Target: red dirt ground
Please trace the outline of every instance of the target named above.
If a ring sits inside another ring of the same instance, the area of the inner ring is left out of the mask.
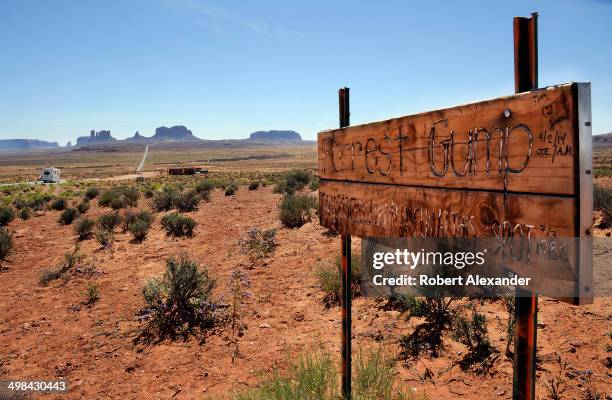
[[[315,221],[297,229],[281,229],[277,217],[280,195],[273,194],[269,187],[254,192],[242,188],[235,197],[226,197],[216,190],[211,203],[202,203],[200,209],[192,214],[199,224],[194,238],[176,239],[166,237],[160,228],[158,216],[148,238],[141,244],[130,243],[130,234],[118,234],[114,250],[101,250],[94,239],[82,242],[81,249],[93,260],[100,274],[94,277],[75,276],[66,283],[56,281],[43,288],[38,283],[39,272],[58,264],[64,253],[72,250],[77,239],[72,226],[60,226],[57,222],[58,212],[50,212],[27,221],[13,221],[9,228],[14,231],[15,249],[0,274],[0,379],[68,379],[71,391],[66,395],[51,395],[44,398],[93,399],[197,399],[222,397],[230,391],[256,385],[259,373],[282,361],[288,352],[294,354],[321,344],[339,355],[340,312],[338,308],[326,309],[321,302],[322,292],[317,287],[313,271],[317,262],[333,262],[339,250],[339,237],[329,236]],[[253,226],[278,229],[279,248],[267,263],[247,271],[252,282],[252,297],[247,301],[245,321],[248,328],[240,341],[240,349],[245,358],[232,363],[227,332],[209,338],[201,346],[196,339],[145,346],[132,344],[140,323],[135,315],[143,306],[141,290],[146,279],[163,274],[166,257],[185,252],[209,268],[211,274],[219,280],[218,296],[223,294],[229,274],[244,258],[238,254],[237,240]],[[539,361],[537,398],[547,398],[545,383],[558,369],[554,355],[559,354],[569,364],[564,399],[582,399],[586,384],[580,377],[583,371],[592,370],[592,384],[602,394],[612,394],[610,359],[612,348],[609,298],[599,298],[591,305],[576,307],[546,298],[540,300],[538,351]],[[512,364],[504,355],[506,314],[500,302],[483,305],[493,345],[502,351],[490,374],[484,377],[462,372],[456,363],[466,348],[447,337],[445,354],[438,359],[423,358],[409,367],[398,361],[399,380],[407,387],[415,387],[417,393],[426,393],[430,399],[454,399],[511,398]],[[393,311],[383,311],[376,300],[360,298],[354,301],[354,346],[373,346],[380,340],[393,354],[398,352],[397,341],[400,336],[409,333],[419,320],[407,321]],[[93,280],[99,283],[100,300],[91,307],[82,305],[86,285]],[[414,371],[422,375],[427,367],[435,376],[424,384]],[[106,210],[93,205],[87,216],[94,217]],[[610,262],[610,249],[596,256],[606,264]]]

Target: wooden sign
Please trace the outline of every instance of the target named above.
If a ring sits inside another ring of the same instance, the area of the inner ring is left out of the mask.
[[[577,288],[581,302],[592,301],[592,254],[590,234],[592,209],[590,83],[572,83],[451,108],[318,133],[318,171],[320,179],[320,224],[341,234],[365,237],[433,237],[456,236],[491,238],[500,235],[521,235],[544,238],[568,237],[582,239],[576,260]]]

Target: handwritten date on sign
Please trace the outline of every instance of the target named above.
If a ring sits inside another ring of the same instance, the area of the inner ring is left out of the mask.
[[[578,134],[576,124],[577,97],[575,84],[566,84],[487,101],[346,128],[320,132],[318,136],[319,156],[319,175],[322,179],[446,188],[496,190],[548,194],[575,195],[575,160]]]

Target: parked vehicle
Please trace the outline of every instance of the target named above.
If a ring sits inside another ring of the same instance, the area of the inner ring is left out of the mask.
[[[55,167],[51,167],[47,168],[44,168],[41,172],[40,176],[38,180],[43,182],[46,183],[59,183],[60,181],[60,173],[61,173],[60,169],[54,168]]]

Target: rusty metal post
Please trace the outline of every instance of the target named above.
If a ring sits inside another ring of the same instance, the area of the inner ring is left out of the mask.
[[[351,236],[342,234],[341,237],[341,265],[342,269],[341,286],[342,338],[342,391],[344,400],[350,400],[351,396],[352,349],[351,346],[352,338],[351,315],[351,302],[352,298],[351,279]],[[349,88],[346,87],[339,90],[339,122],[340,128],[346,127],[350,125],[349,97]]]
[[[525,293],[517,289],[515,299],[515,325],[514,340],[515,344],[514,357],[513,400],[535,400],[535,384],[536,362],[538,297],[535,291]],[[515,17],[513,21],[514,45],[515,93],[532,90],[538,87],[537,13],[532,13],[531,18]]]

